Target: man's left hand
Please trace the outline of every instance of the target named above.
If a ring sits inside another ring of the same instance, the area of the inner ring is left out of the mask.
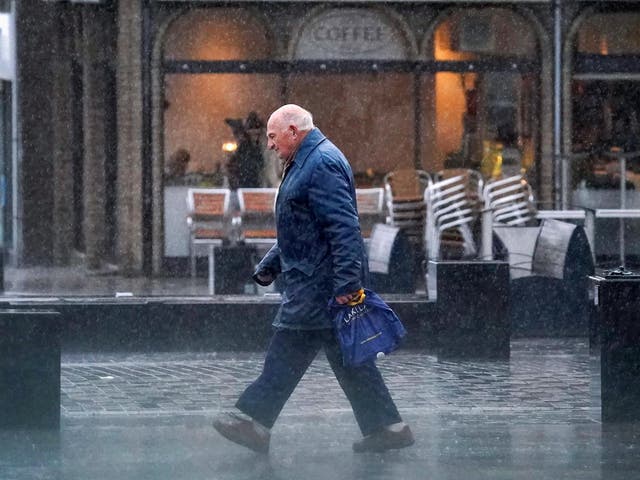
[[[338,304],[342,305],[358,300],[361,295],[363,294],[363,290],[359,290],[346,295],[336,296],[335,299]]]

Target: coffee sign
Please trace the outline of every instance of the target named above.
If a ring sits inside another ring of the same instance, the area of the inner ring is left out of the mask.
[[[328,59],[377,59],[381,60],[402,59],[406,58],[406,48],[401,34],[398,30],[385,15],[379,12],[360,9],[340,9],[325,12],[313,18],[302,28],[295,52],[295,59],[312,59],[317,60]]]

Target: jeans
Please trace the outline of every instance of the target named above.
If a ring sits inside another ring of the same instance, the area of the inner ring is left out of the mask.
[[[329,363],[341,387],[347,396],[362,434],[366,436],[380,430],[384,427],[402,421],[382,377],[373,361],[357,367],[344,367],[342,361],[342,353],[332,329],[308,330],[276,329],[267,351],[262,373],[242,394],[236,404],[237,408],[267,428],[271,428],[288,399],[320,349],[323,347]]]

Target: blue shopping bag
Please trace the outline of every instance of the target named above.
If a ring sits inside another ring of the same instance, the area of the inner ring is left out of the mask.
[[[339,305],[333,298],[329,305],[334,318],[334,328],[341,348],[344,366],[357,366],[375,359],[379,353],[387,354],[395,350],[399,345],[401,340],[406,334],[406,330],[397,316],[389,306],[373,291],[364,288],[364,294],[357,303]]]

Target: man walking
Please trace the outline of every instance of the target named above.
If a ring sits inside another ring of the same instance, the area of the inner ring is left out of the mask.
[[[342,305],[358,297],[367,271],[365,251],[359,227],[353,175],[349,164],[342,152],[315,127],[310,113],[298,105],[283,105],[273,113],[267,123],[268,148],[275,151],[285,166],[276,204],[277,242],[259,263],[253,278],[260,284],[269,286],[280,274],[284,282],[282,302],[273,324],[275,330],[267,351],[262,374],[242,394],[236,404],[237,411],[219,416],[213,424],[217,431],[229,440],[259,452],[269,452],[270,430],[289,397],[320,349],[324,349],[331,368],[351,404],[363,438],[352,445],[355,452],[379,451],[406,447],[414,443],[412,431],[402,420],[378,370],[373,361],[359,367],[345,367],[327,306],[332,296]]]

